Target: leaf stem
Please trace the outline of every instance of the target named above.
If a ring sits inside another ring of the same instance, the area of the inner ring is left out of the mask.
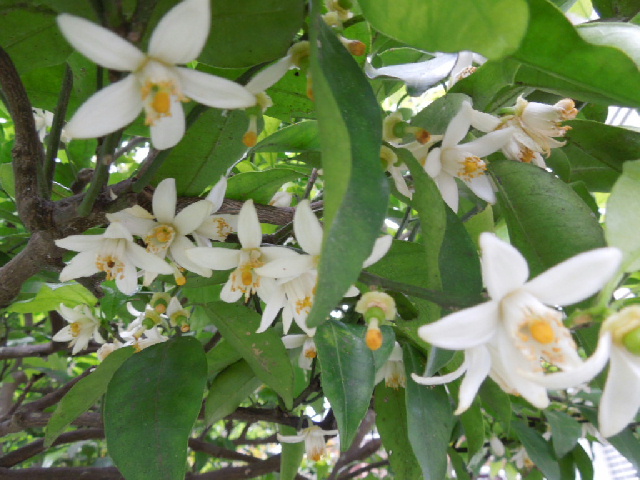
[[[90,185],[82,202],[79,206],[77,212],[79,216],[84,217],[89,215],[97,198],[107,184],[109,176],[109,170],[114,158],[113,154],[120,141],[122,131],[118,131],[106,136],[101,147],[101,151],[96,163],[96,168]]]

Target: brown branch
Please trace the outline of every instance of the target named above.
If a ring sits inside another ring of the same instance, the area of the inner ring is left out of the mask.
[[[390,465],[388,460],[383,460],[369,464],[362,467],[345,473],[339,476],[337,480],[346,480],[357,477],[361,475],[374,469]]]
[[[57,351],[65,349],[66,347],[65,343],[53,342],[48,342],[50,343],[31,345],[22,345],[11,347],[0,347],[0,360],[12,359],[16,358],[35,357],[47,356]]]
[[[188,445],[193,451],[198,451],[217,458],[222,458],[231,460],[242,461],[249,463],[258,462],[260,460],[251,455],[244,454],[236,451],[227,449],[195,438],[189,438]]]
[[[44,439],[40,439],[8,453],[0,458],[0,467],[12,467],[31,458],[36,455],[45,451],[44,443]],[[91,428],[89,429],[81,429],[61,434],[54,442],[52,446],[90,439],[99,439],[104,438],[104,430],[100,428]]]
[[[343,452],[337,461],[328,480],[333,480],[338,478],[340,471],[354,461],[360,461],[375,453],[381,446],[381,439],[374,439],[364,444],[362,444],[364,438],[372,429],[375,423],[375,412],[370,409],[360,425],[357,433],[349,449]]]
[[[20,410],[9,419],[0,423],[0,437],[13,433],[20,432],[29,428],[44,428],[48,423],[51,417],[51,413],[44,413],[38,412],[26,413]],[[102,428],[102,423],[101,414],[93,412],[87,412],[82,414],[72,422],[72,425],[81,427]]]
[[[299,423],[299,417],[287,413],[278,409],[272,409],[249,407],[238,407],[236,411],[224,418],[229,420],[250,421],[250,422],[263,421],[275,423],[295,427],[297,427]]]
[[[44,149],[38,137],[33,116],[32,106],[14,64],[5,50],[0,47],[0,85],[5,95],[15,128],[15,144],[13,150],[13,165],[18,213],[27,228],[31,231],[39,230],[46,226],[46,214],[50,205],[41,195],[42,191],[44,156]]]

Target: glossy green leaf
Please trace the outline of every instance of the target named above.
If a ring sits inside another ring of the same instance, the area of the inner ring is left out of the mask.
[[[517,49],[527,25],[528,11],[526,1],[502,0],[464,0],[453,3],[434,0],[395,0],[393,4],[372,0],[361,0],[359,3],[367,20],[371,23],[373,27],[386,35],[409,45],[431,52],[437,51],[454,52],[469,50],[480,53],[489,58],[499,58],[511,53]]]
[[[471,100],[467,95],[460,93],[451,93],[436,100],[423,109],[414,116],[411,121],[412,125],[424,128],[432,134],[444,134],[450,122],[459,111],[463,102]]]
[[[492,379],[487,378],[480,387],[479,392],[483,407],[489,414],[502,423],[505,430],[508,430],[511,423],[512,415],[512,410],[511,401],[509,395],[502,390]]]
[[[113,352],[90,374],[75,384],[62,399],[49,420],[45,431],[44,445],[47,449],[65,429],[72,422],[91,407],[107,390],[107,386],[116,371],[134,352],[133,347],[125,347]]]
[[[13,303],[7,310],[11,312],[22,313],[35,313],[46,312],[58,309],[63,302],[67,307],[73,307],[84,304],[91,306],[97,304],[97,298],[88,290],[83,286],[79,284],[44,284],[33,299],[25,301]]]
[[[299,442],[295,443],[281,442],[281,448],[282,450],[280,460],[280,480],[294,480],[299,470],[305,451],[305,442]],[[281,435],[296,435],[297,431],[292,427],[282,425],[279,427]]]
[[[613,188],[607,203],[605,226],[607,242],[608,245],[620,248],[624,254],[624,270],[630,272],[640,269],[640,240],[638,233],[640,226],[640,217],[638,213],[640,209],[640,160],[625,162],[623,171]]]
[[[208,426],[222,419],[235,411],[242,401],[244,400],[262,385],[262,381],[257,378],[247,361],[241,360],[234,363],[225,369],[215,377],[211,384],[208,396],[205,403],[205,420]]]
[[[315,302],[307,320],[308,326],[316,326],[322,323],[360,273],[364,261],[370,254],[385,217],[388,198],[388,184],[380,163],[381,112],[370,86],[359,67],[331,30],[319,16],[312,17],[312,59],[313,85],[317,108],[323,163],[325,211],[325,229],[322,253],[318,268],[319,278]]]
[[[375,368],[371,351],[367,346],[359,331],[336,320],[330,320],[319,326],[314,338],[318,353],[318,358],[321,368],[323,390],[332,407],[336,417],[341,440],[341,450],[345,451],[349,448],[368,409],[374,387]]]
[[[268,94],[272,98],[274,105],[268,109],[268,115],[287,123],[294,123],[298,122],[302,119],[311,119],[316,117],[315,106],[313,102],[307,95],[307,76],[298,70],[290,70],[280,81],[268,90]]]
[[[465,480],[471,480],[471,477],[466,467],[464,460],[460,454],[451,446],[448,450],[448,454],[450,459],[456,475],[456,479]]]
[[[600,23],[590,23],[578,26],[578,33],[587,41],[592,44],[616,47],[626,53],[636,64],[640,66],[640,49],[637,48],[640,43],[640,26],[626,23],[612,22],[604,22]]]
[[[615,104],[636,107],[640,106],[640,91],[635,87],[640,81],[640,72],[637,66],[627,55],[615,48],[590,44],[582,38],[561,11],[546,0],[528,0],[530,11],[529,27],[518,51],[512,56],[532,69],[520,69],[515,81],[541,88],[553,90],[580,100],[608,101]],[[558,45],[562,46],[562,61],[558,61]]]
[[[280,188],[285,183],[296,180],[302,176],[302,174],[290,169],[279,168],[281,169],[272,169],[259,172],[246,172],[235,175],[229,179],[227,190],[225,196],[227,198],[245,201],[249,199],[253,199],[255,203],[268,205],[273,196]]]
[[[205,308],[210,317],[211,322],[216,326],[222,335],[235,349],[251,367],[256,376],[280,395],[287,406],[291,408],[293,397],[293,370],[286,350],[277,332],[271,328],[261,334],[256,333],[260,323],[260,316],[255,312],[242,305],[221,303],[209,304]]]
[[[267,152],[296,152],[319,151],[320,145],[317,120],[307,120],[283,128],[270,135],[262,140],[254,147],[254,151]]]
[[[532,277],[556,264],[581,252],[600,247],[605,245],[603,231],[597,220],[589,208],[571,188],[552,174],[531,164],[509,161],[497,161],[490,164],[489,170],[498,189],[498,195],[507,223],[512,244],[524,255],[529,265]]]
[[[408,422],[408,435],[414,453],[422,469],[424,480],[439,480],[446,477],[447,467],[447,453],[454,419],[449,398],[443,386],[425,387],[414,382],[411,378],[411,372],[420,375],[424,372],[424,361],[418,351],[406,343],[403,348],[404,360],[407,376],[406,399],[406,406]]]
[[[401,480],[417,480],[422,479],[421,469],[411,447],[408,436],[408,426],[407,411],[405,401],[405,390],[401,388],[395,389],[387,387],[382,383],[375,388],[375,401],[376,425],[384,448],[387,453],[394,477]]]
[[[172,149],[155,178],[156,182],[166,178],[176,178],[177,195],[188,196],[197,196],[202,194],[205,189],[214,185],[219,179],[221,175],[225,175],[228,169],[241,159],[246,150],[246,146],[241,142],[248,125],[248,120],[245,112],[236,110],[228,111],[209,109],[201,115],[187,131],[181,142]]]
[[[522,443],[525,448],[527,453],[533,462],[548,479],[560,479],[560,469],[551,445],[536,431],[530,428],[523,422],[519,420],[513,420],[511,423],[512,430]]]
[[[579,471],[581,480],[594,480],[594,466],[593,461],[588,453],[584,449],[579,443],[572,452],[572,456],[576,467]]]
[[[481,450],[485,442],[485,433],[483,412],[479,401],[476,400],[467,410],[460,415],[460,420],[464,429],[467,446],[467,458],[472,458],[477,452]]]
[[[548,421],[551,428],[553,448],[558,458],[564,457],[568,453],[573,450],[579,440],[582,436],[582,426],[574,418],[563,412],[555,410],[546,410],[545,416]]]
[[[179,337],[149,347],[129,358],[115,374],[108,386],[105,400],[104,413],[105,432],[109,453],[117,467],[127,480],[145,480],[151,478],[162,480],[183,480],[187,464],[187,443],[194,423],[200,410],[206,378],[206,360],[201,343],[192,337]]]
[[[242,355],[238,352],[232,344],[225,339],[221,339],[213,348],[206,353],[208,369],[208,375],[210,376],[216,373],[241,359]]]

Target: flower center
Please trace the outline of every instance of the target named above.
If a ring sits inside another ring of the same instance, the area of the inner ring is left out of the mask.
[[[157,254],[166,250],[171,244],[175,236],[176,232],[173,226],[164,224],[158,226],[153,228],[147,235],[145,239],[147,246],[147,250],[152,253]]]
[[[461,167],[458,173],[458,176],[463,179],[468,180],[472,179],[484,174],[487,168],[486,164],[481,158],[472,155],[464,158],[464,159],[461,163]]]
[[[116,257],[112,255],[99,255],[96,260],[96,266],[99,271],[105,272],[107,276],[106,279],[111,280],[123,275],[125,264]]]
[[[175,96],[181,101],[187,101],[186,97],[181,94],[176,84],[170,79],[165,81],[155,82],[149,81],[145,82],[141,90],[142,98],[146,116],[145,125],[155,125],[157,121],[164,117],[168,117],[172,115],[171,109],[172,97]]]
[[[309,312],[313,304],[312,298],[309,296],[307,296],[302,299],[297,301],[296,302],[296,312],[299,314],[304,311]]]
[[[264,264],[260,259],[261,253],[260,249],[256,248],[252,249],[243,249],[243,257],[248,259],[240,264],[236,270],[232,273],[231,278],[232,285],[231,287],[232,291],[239,289],[245,293],[245,299],[248,299],[251,294],[255,292],[260,285],[260,276],[255,273],[254,269],[263,266]]]
[[[529,325],[529,329],[533,338],[540,343],[545,344],[551,343],[555,341],[555,333],[552,326],[548,322],[544,320],[536,320]]]
[[[70,326],[71,333],[73,337],[77,337],[80,335],[82,328],[80,322],[73,322]]]
[[[304,355],[307,359],[308,358],[312,359],[317,357],[317,351],[313,348],[309,348],[304,351]]]

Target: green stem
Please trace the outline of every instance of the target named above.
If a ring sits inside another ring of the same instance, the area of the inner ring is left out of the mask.
[[[101,147],[101,151],[98,159],[97,159],[95,172],[85,196],[78,208],[78,215],[84,217],[90,214],[97,198],[107,184],[109,176],[109,168],[113,161],[113,154],[119,143],[122,131],[118,131],[106,136]]]
[[[73,74],[71,69],[67,63],[60,94],[56,108],[50,133],[49,135],[44,167],[44,188],[46,192],[45,198],[50,198],[52,191],[52,184],[55,171],[56,162],[55,161],[60,144],[60,140],[62,129],[66,115],[69,100],[73,84]]]
[[[461,296],[424,288],[391,280],[363,271],[359,277],[359,281],[369,285],[374,285],[386,288],[412,296],[428,300],[441,306],[447,308],[464,308],[476,305],[484,301],[484,298],[475,297]]]

